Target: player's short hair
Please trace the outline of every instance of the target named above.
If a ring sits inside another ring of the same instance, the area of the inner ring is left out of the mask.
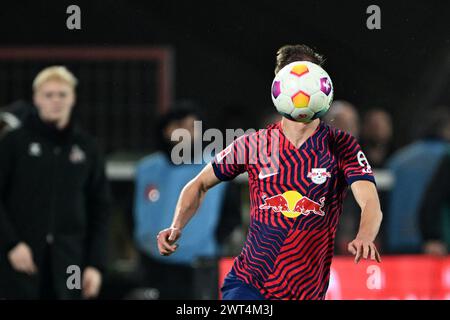
[[[202,116],[199,111],[199,106],[195,102],[187,101],[177,101],[170,107],[169,111],[165,112],[164,114],[160,115],[156,125],[154,128],[154,135],[156,142],[156,146],[158,150],[167,152],[172,147],[168,141],[164,134],[165,129],[172,123],[178,121],[182,120],[190,116],[192,116],[200,120]]]
[[[300,44],[295,45],[285,45],[277,50],[276,61],[275,74],[285,66],[293,62],[298,61],[309,61],[318,65],[322,65],[325,60],[323,56],[315,51],[310,47],[306,45]]]
[[[44,83],[51,81],[60,81],[68,84],[74,89],[78,82],[77,78],[64,66],[50,66],[40,71],[35,78],[32,85],[33,91],[35,91]]]

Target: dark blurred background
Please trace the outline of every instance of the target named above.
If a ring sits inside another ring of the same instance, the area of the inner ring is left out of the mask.
[[[449,101],[449,55],[450,45],[447,15],[450,5],[445,1],[379,1],[375,3],[364,1],[333,2],[329,1],[260,1],[256,2],[230,1],[211,1],[194,4],[190,2],[153,0],[146,2],[131,1],[77,2],[82,11],[82,30],[71,30],[65,27],[66,9],[73,1],[44,2],[28,1],[9,2],[3,5],[0,14],[0,37],[2,46],[43,46],[47,45],[84,46],[110,46],[137,45],[169,47],[173,55],[173,99],[192,99],[201,105],[212,126],[220,126],[220,119],[231,116],[239,109],[243,127],[258,127],[260,115],[272,109],[269,92],[274,66],[274,52],[285,43],[306,43],[316,48],[328,58],[325,67],[334,81],[336,99],[344,98],[352,102],[361,110],[373,107],[381,107],[391,112],[397,127],[395,139],[396,144],[405,144],[414,132],[414,125],[431,106]],[[378,4],[381,9],[381,30],[368,30],[366,26],[366,7],[371,4]]]

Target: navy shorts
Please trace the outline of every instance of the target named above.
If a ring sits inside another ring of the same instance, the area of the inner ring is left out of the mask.
[[[258,289],[257,289],[251,285],[247,284],[238,278],[230,272],[225,279],[223,285],[221,289],[222,296],[222,300],[266,300],[261,294]]]

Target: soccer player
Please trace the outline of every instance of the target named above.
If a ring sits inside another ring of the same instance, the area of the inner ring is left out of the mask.
[[[229,180],[244,172],[248,173],[250,193],[250,210],[251,220],[246,242],[241,253],[237,258],[222,287],[223,299],[261,300],[266,299],[324,299],[327,290],[333,253],[334,238],[346,190],[350,187],[361,210],[361,220],[359,230],[354,240],[348,244],[348,249],[355,257],[356,264],[362,258],[380,261],[380,256],[374,243],[382,219],[382,215],[372,170],[356,139],[346,132],[330,127],[319,119],[306,123],[295,122],[283,117],[281,121],[255,133],[242,136],[216,156],[213,161],[204,168],[202,172],[186,185],[180,195],[171,226],[157,234],[159,250],[162,255],[170,255],[176,251],[182,230],[198,209],[206,192],[219,182]],[[309,61],[319,65],[323,64],[323,57],[305,45],[288,45],[278,49],[275,73],[293,61]],[[278,164],[266,166],[266,161],[250,161],[259,150],[258,145],[278,145]]]

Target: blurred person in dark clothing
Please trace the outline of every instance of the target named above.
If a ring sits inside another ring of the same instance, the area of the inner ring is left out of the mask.
[[[63,299],[94,298],[99,292],[106,263],[105,253],[110,197],[102,158],[92,138],[77,127],[71,116],[76,97],[75,92],[77,80],[71,72],[61,65],[43,69],[36,77],[33,83],[33,106],[29,106],[30,113],[25,116],[20,127],[7,133],[0,141],[0,298],[13,299]],[[68,288],[69,266],[79,267],[81,288]]]
[[[356,201],[352,192],[348,192],[343,203],[343,211],[336,234],[335,242],[336,241],[335,250],[337,254],[347,254],[347,245],[353,238],[353,236],[358,229],[359,218],[360,214],[360,208]],[[328,112],[324,117],[324,121],[334,127],[347,132],[354,136],[357,139],[359,139],[360,131],[360,119],[359,114],[355,106],[349,102],[344,100],[335,100],[332,104]]]
[[[392,120],[390,114],[383,110],[379,109],[373,109],[368,111],[363,118],[361,137],[361,145],[364,149],[367,157],[373,168],[380,168],[384,167],[386,160],[393,152],[392,143],[392,137],[393,133]]]
[[[325,113],[324,120],[325,122],[339,129],[347,132],[354,136],[355,138],[359,139],[360,133],[360,119],[359,114],[355,106],[349,102],[344,100],[335,100],[332,104],[326,115]]]
[[[224,184],[222,188],[218,188],[206,196],[197,217],[184,232],[189,235],[186,240],[180,242],[179,254],[169,258],[161,256],[158,250],[156,237],[161,227],[167,225],[172,218],[172,213],[175,209],[177,201],[177,196],[186,183],[196,176],[204,168],[204,163],[197,164],[192,161],[188,164],[184,163],[176,165],[172,162],[171,153],[176,142],[171,140],[172,134],[177,128],[189,132],[191,146],[195,140],[200,138],[202,133],[195,131],[194,122],[199,120],[197,113],[190,107],[174,107],[170,112],[161,117],[158,128],[159,151],[148,156],[139,162],[136,172],[135,204],[134,213],[134,236],[140,255],[145,281],[144,285],[158,289],[160,299],[192,299],[196,298],[194,290],[194,265],[198,258],[216,258],[223,254],[222,248],[235,228],[241,224],[241,216],[240,212],[241,198],[239,186],[233,183]],[[191,151],[191,158],[195,159],[195,154]]]
[[[450,246],[450,113],[449,108],[442,107],[442,109],[436,120],[435,125],[441,134],[433,135],[433,131],[429,133],[428,138],[443,142],[441,143],[447,147],[434,174],[429,183],[426,191],[422,198],[421,210],[419,210],[420,218],[420,227],[423,243],[423,252],[427,254],[440,255],[446,255]]]
[[[443,158],[428,186],[427,190],[423,197],[421,208],[419,211],[420,217],[420,226],[423,243],[423,251],[425,254],[440,255],[446,255],[450,246],[450,145],[447,151],[447,153]]]
[[[444,253],[444,238],[441,230],[444,224],[444,217],[443,208],[448,200],[448,177],[446,173],[449,168],[444,168],[450,147],[450,113],[447,107],[433,109],[424,121],[424,128],[421,139],[397,151],[388,161],[387,166],[394,176],[394,186],[390,192],[385,224],[387,233],[387,249],[392,253],[420,253],[424,251],[428,253]],[[435,245],[437,240],[442,245]],[[442,187],[447,189],[437,190]]]
[[[390,114],[383,110],[378,108],[376,109],[372,109],[366,112],[363,118],[361,129],[361,135],[360,142],[362,147],[365,151],[367,158],[373,169],[385,169],[386,161],[392,154],[394,150],[392,145],[393,129],[392,120]],[[388,207],[389,190],[379,188],[379,197],[382,208]],[[381,248],[385,240],[385,223],[381,227],[379,240]]]

